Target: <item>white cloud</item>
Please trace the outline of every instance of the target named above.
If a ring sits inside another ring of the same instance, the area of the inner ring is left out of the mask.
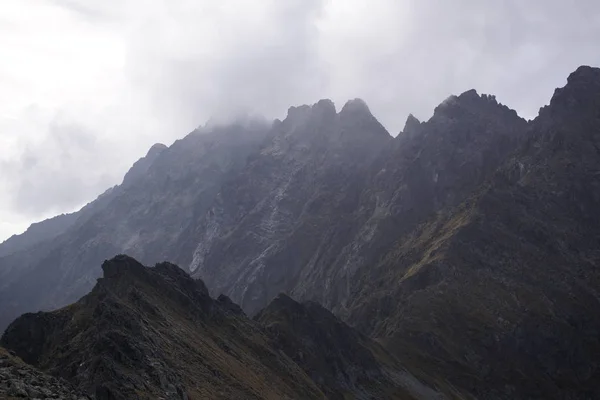
[[[339,105],[349,98],[362,97],[393,134],[399,132],[409,111],[424,119],[443,98],[474,87],[481,92],[492,93],[526,117],[532,117],[550,97],[554,88],[564,84],[567,74],[581,64],[600,64],[600,3],[591,0],[568,3],[559,1],[399,0],[135,0],[3,0],[0,15],[0,239],[25,228],[32,221],[77,208],[120,180],[126,169],[156,141],[170,143],[214,115],[224,116],[247,111],[281,118],[289,106],[329,97]]]

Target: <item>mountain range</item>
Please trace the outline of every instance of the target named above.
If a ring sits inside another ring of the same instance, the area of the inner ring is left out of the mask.
[[[244,119],[226,124],[207,124],[168,147],[158,143],[129,170],[121,184],[110,189],[79,211],[41,222],[0,245],[0,328],[8,327],[0,343],[32,367],[65,380],[77,390],[95,398],[373,398],[588,399],[600,397],[600,167],[600,69],[583,65],[573,72],[535,119],[528,121],[492,97],[472,90],[445,99],[423,123],[411,115],[399,135],[391,136],[359,98],[349,101],[339,111],[329,99],[310,106],[291,107],[282,121]]]

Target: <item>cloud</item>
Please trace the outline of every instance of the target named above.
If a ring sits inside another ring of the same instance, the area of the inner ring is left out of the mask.
[[[357,96],[366,100],[373,112],[394,135],[401,129],[409,112],[426,120],[438,103],[452,94],[475,88],[480,92],[496,94],[498,99],[531,119],[549,99],[555,87],[563,85],[569,72],[582,64],[600,65],[600,4],[593,0],[566,3],[557,0],[503,1],[455,0],[264,0],[259,2],[196,0],[6,0],[0,12],[0,47],[7,62],[0,63],[0,222],[0,239],[28,222],[81,206],[111,185],[118,183],[129,166],[155,142],[172,142],[212,117],[225,118],[245,113],[262,114],[270,118],[282,117],[289,106],[330,98],[339,104]]]
[[[110,159],[112,154],[109,148],[102,148],[105,144],[98,141],[96,132],[76,124],[58,120],[53,120],[50,125],[46,136],[38,143],[27,143],[21,155],[18,159],[0,164],[5,178],[5,186],[10,194],[7,199],[11,208],[25,214],[42,215],[48,212],[57,213],[79,206],[96,196],[99,187],[109,187],[113,182],[112,176],[106,173],[104,166],[115,161]],[[65,171],[80,171],[82,168],[85,173],[65,173]]]
[[[85,2],[78,0],[49,0],[49,2],[54,4],[58,7],[73,13],[89,22],[96,23],[102,23],[111,22],[118,18],[119,14],[123,11],[122,2],[116,2],[113,0],[109,0],[105,2]]]
[[[271,116],[283,113],[292,103],[313,100],[325,82],[317,51],[318,32],[313,22],[320,17],[324,2],[315,0],[262,1],[261,6],[242,0],[222,2],[196,2],[164,3],[149,12],[148,20],[153,24],[141,26],[132,36],[127,73],[133,83],[151,98],[156,109],[198,122],[215,115],[257,112]]]
[[[331,14],[341,16],[342,22],[329,27],[330,31],[323,42],[331,56],[330,71],[344,72],[333,76],[331,81],[337,93],[346,93],[346,97],[359,96],[365,98],[382,122],[395,133],[400,129],[407,113],[411,112],[421,118],[428,118],[437,104],[449,95],[475,88],[482,92],[496,94],[500,100],[515,108],[526,117],[535,117],[540,106],[548,101],[554,88],[563,84],[569,72],[584,63],[599,64],[598,44],[592,39],[600,34],[600,3],[585,0],[574,4],[555,1],[525,1],[509,0],[500,2],[467,0],[449,1],[440,0],[399,2],[391,0],[371,2],[354,1],[357,10],[363,4],[361,12],[341,14],[343,10],[352,6],[338,2],[331,3]]]

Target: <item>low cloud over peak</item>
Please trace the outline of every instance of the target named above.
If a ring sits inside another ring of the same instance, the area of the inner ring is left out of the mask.
[[[288,107],[328,98],[340,105],[353,98],[364,99],[372,113],[394,134],[401,130],[409,113],[424,121],[443,99],[471,88],[498,96],[498,100],[530,119],[549,100],[555,87],[563,86],[569,73],[582,64],[600,65],[600,5],[592,0],[570,4],[553,0],[486,2],[471,0],[446,1],[438,0],[304,0],[247,2],[242,0],[221,1],[165,0],[88,1],[80,0],[7,0],[0,11],[0,45],[8,62],[0,64],[0,212],[0,240],[35,220],[77,208],[123,178],[124,172],[156,142],[169,143],[209,120],[221,121],[241,115],[262,115],[269,119],[285,117]]]

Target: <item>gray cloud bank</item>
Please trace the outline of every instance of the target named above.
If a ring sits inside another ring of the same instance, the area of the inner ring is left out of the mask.
[[[339,104],[356,97],[364,98],[380,121],[395,135],[409,113],[426,120],[436,105],[449,95],[473,88],[492,95],[530,119],[549,99],[555,87],[563,85],[568,74],[581,64],[600,65],[600,3],[594,0],[566,1],[390,0],[267,0],[259,2],[238,1],[152,0],[109,1],[55,0],[43,3],[25,0],[10,0],[14,13],[0,11],[1,44],[12,55],[16,65],[0,67],[0,106],[10,112],[0,114],[0,145],[6,149],[0,160],[0,239],[40,218],[77,208],[120,180],[129,165],[158,140],[168,144],[211,117],[226,118],[243,113],[258,113],[270,118],[282,117],[289,106],[330,98]],[[33,32],[21,12],[31,12],[30,20],[39,25]],[[49,17],[61,20],[61,24],[43,25]]]

